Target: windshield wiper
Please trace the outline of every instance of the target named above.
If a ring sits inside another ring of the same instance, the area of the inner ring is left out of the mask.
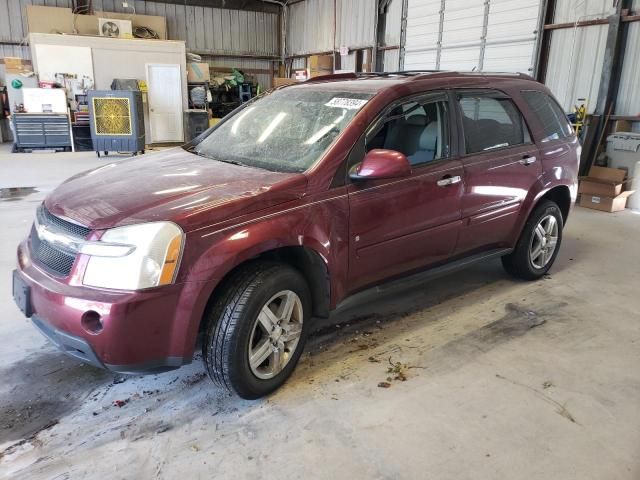
[[[246,166],[246,165],[240,162],[232,160],[227,159],[223,159],[217,158],[207,155],[200,151],[195,149],[195,145],[187,149],[188,152],[208,159],[225,163],[227,163],[240,166]]]

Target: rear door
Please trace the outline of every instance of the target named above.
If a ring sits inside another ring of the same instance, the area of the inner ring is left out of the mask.
[[[450,99],[444,92],[404,100],[392,106],[374,122],[367,133],[354,148],[350,156],[350,164],[354,165],[362,160],[368,150],[382,148],[399,151],[405,154],[412,165],[412,172],[409,177],[352,183],[348,187],[350,211],[350,223],[349,286],[352,291],[430,264],[445,260],[454,251],[461,222],[461,202],[463,187],[463,170],[460,160],[452,155],[451,144],[452,119]]]
[[[462,158],[465,181],[465,188],[462,200],[462,215],[464,222],[457,248],[459,254],[509,246],[510,237],[517,222],[519,212],[530,190],[539,179],[542,169],[538,150],[532,139],[523,116],[511,98],[501,92],[490,90],[460,90],[456,92],[456,104],[463,133],[461,147],[465,153]]]

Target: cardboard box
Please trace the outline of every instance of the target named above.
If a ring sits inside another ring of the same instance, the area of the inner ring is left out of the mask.
[[[205,82],[210,80],[209,65],[208,63],[187,63],[187,82]]]
[[[292,84],[296,83],[296,80],[290,78],[282,77],[273,77],[272,81],[272,85],[274,88]]]
[[[613,129],[613,133],[624,132],[631,132],[632,130],[632,125],[630,121],[628,120],[616,120],[614,123]]]
[[[333,55],[312,55],[308,57],[308,78],[312,78],[324,75],[329,75],[333,74]]]
[[[594,166],[590,170],[588,176],[580,178],[580,181],[578,193],[582,194],[591,195],[614,197],[621,193],[626,174],[625,170]]]
[[[308,57],[308,68],[311,70],[333,70],[333,55],[312,55]]]
[[[579,205],[584,207],[603,211],[612,212],[624,210],[626,206],[627,199],[634,191],[624,191],[626,171],[620,169],[592,166],[587,177],[581,177],[578,191],[581,195]]]
[[[31,71],[31,66],[26,63],[24,59],[17,57],[4,57],[5,71],[8,73],[21,73]]]
[[[582,194],[580,199],[579,206],[608,212],[615,212],[624,210],[626,208],[627,198],[635,192],[632,191],[625,191],[615,197],[606,197]]]

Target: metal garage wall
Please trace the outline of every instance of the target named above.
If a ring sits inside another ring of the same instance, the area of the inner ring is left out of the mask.
[[[275,13],[267,13],[170,4],[143,0],[129,0],[129,5],[135,8],[135,13],[166,16],[169,39],[185,41],[187,49],[204,53],[232,55],[279,55],[279,15]],[[9,12],[0,16],[0,42],[21,42],[27,33],[25,9],[26,5],[42,5],[71,8],[71,0],[0,0],[0,12]],[[131,8],[123,9],[121,0],[92,0],[93,9],[118,12],[133,12]]]
[[[586,98],[587,112],[592,113],[596,104],[604,56],[608,26],[605,24],[555,30],[551,31],[551,40],[549,58],[545,82],[554,93],[566,111],[571,111],[578,98]],[[622,80],[615,113],[619,115],[628,114],[638,114],[640,110],[640,94],[637,89],[640,84],[640,68],[637,64],[637,59],[640,52],[638,45],[640,38],[639,24],[629,24],[629,31],[622,75]],[[557,0],[553,23],[566,23],[601,18],[605,18],[616,11],[611,0],[590,0],[586,1],[566,0]],[[640,0],[635,0],[634,9],[640,8]]]
[[[440,48],[440,40],[441,9],[443,5],[443,0],[408,0],[406,34],[404,50],[404,56],[401,60],[401,64],[406,70],[419,69],[438,69],[438,56]]]
[[[384,40],[386,46],[400,46],[401,41],[402,19],[402,14],[403,0],[391,0],[388,9],[386,19],[386,24]],[[396,71],[400,69],[400,50],[399,49],[387,50],[384,54],[384,71]]]
[[[513,0],[408,0],[406,41],[403,65],[405,69],[484,70],[497,70],[529,72],[533,70],[538,25],[541,12],[541,1]]]
[[[553,21],[555,23],[564,23],[593,18],[600,18],[605,17],[615,12],[614,2],[611,0],[556,0],[556,4]]]
[[[287,22],[287,39],[286,43],[287,55],[301,55],[329,51],[333,49],[334,16],[333,11],[333,0],[305,0],[288,7]]]
[[[336,4],[337,14],[337,21],[336,44],[337,47],[345,46],[351,49],[375,46],[376,10],[377,0],[337,0]]]
[[[332,51],[334,47],[334,31],[335,33],[335,49],[345,46],[351,49],[370,47],[375,45],[376,0],[335,0],[336,9],[334,17],[334,0],[305,0],[288,6],[287,31],[287,55],[305,55]]]
[[[629,24],[629,28],[620,85],[615,110],[616,115],[640,116],[640,61],[640,21]],[[640,4],[640,0],[636,3]]]
[[[592,113],[596,103],[602,68],[608,25],[595,25],[593,26],[556,30],[551,33],[551,43],[545,82],[555,95],[565,111],[571,111],[578,98],[586,98],[587,112]]]
[[[486,71],[516,71],[532,74],[536,59],[536,43],[540,17],[542,13],[542,2],[534,2],[527,0],[492,0],[490,4],[486,35],[486,43],[482,69]]]

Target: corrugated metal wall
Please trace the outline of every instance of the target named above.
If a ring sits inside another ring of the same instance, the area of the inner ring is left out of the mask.
[[[288,7],[287,30],[287,55],[305,55],[330,51],[334,49],[334,30],[335,32],[335,49],[345,46],[351,49],[358,48],[372,47],[375,43],[376,5],[376,0],[335,0],[336,9],[334,17],[334,0],[305,0]]]
[[[529,72],[533,70],[535,57],[536,33],[541,12],[541,1],[519,0],[409,0],[408,5],[404,69],[482,70],[497,70]]]
[[[169,39],[186,41],[187,49],[214,54],[275,56],[279,56],[279,14],[170,4],[141,0],[129,0],[129,4],[134,7],[137,14],[159,15],[167,18],[168,35]],[[0,0],[0,12],[8,12],[0,14],[0,40],[20,43],[27,34],[25,5],[39,5],[65,7],[71,7],[71,0]],[[132,12],[131,8],[123,10],[121,0],[91,0],[94,10],[122,12]]]
[[[566,111],[571,111],[578,98],[586,99],[588,113],[593,112],[596,103],[604,56],[608,26],[603,24],[583,27],[555,30],[551,32],[551,44],[546,83],[556,96]],[[640,54],[640,23],[634,22],[628,25],[629,29],[619,92],[615,109],[613,113],[617,115],[640,115]],[[590,0],[586,2],[577,2],[573,0],[558,0],[553,22],[561,23],[607,17],[616,11],[611,0]],[[634,0],[631,10],[637,13],[640,9],[640,0]]]
[[[553,23],[564,23],[591,18],[600,18],[605,17],[615,12],[614,2],[611,0],[556,0],[556,5]]]
[[[574,105],[578,103],[579,98],[585,98],[588,113],[592,113],[596,103],[601,74],[608,27],[607,25],[597,25],[593,26],[556,30],[551,32],[551,43],[545,82],[555,95],[565,111],[571,111]]]
[[[626,50],[615,112],[618,115],[640,116],[640,22],[633,22],[629,27]],[[636,0],[637,8],[640,9],[640,0]]]
[[[384,41],[386,46],[400,46],[401,40],[402,12],[403,0],[391,0],[388,9],[386,19],[386,24]],[[400,68],[400,49],[386,50],[384,56],[384,71],[398,71]]]
[[[329,51],[333,49],[334,16],[333,11],[333,0],[305,0],[288,7],[287,22],[287,34],[286,45],[287,55],[301,55]]]

